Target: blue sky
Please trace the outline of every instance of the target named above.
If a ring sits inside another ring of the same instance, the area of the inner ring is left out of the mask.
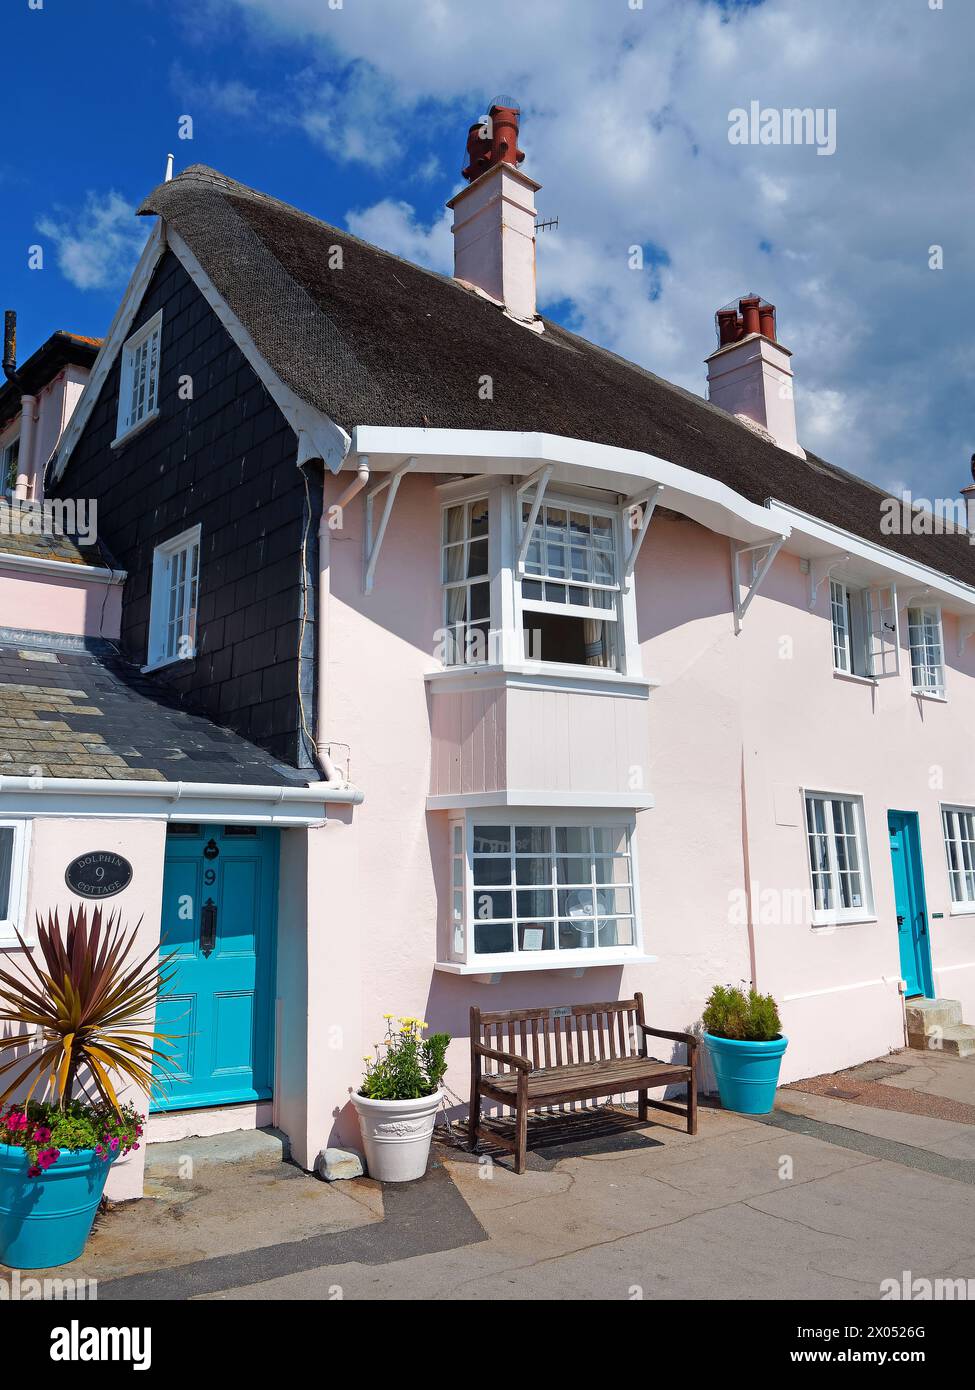
[[[147,226],[133,209],[162,175],[168,150],[179,168],[201,161],[439,270],[450,268],[450,234],[443,204],[458,187],[467,127],[497,92],[513,92],[522,103],[526,170],[543,184],[538,212],[561,223],[539,241],[539,291],[543,307],[576,330],[701,394],[716,307],[751,289],[777,302],[782,340],[794,350],[800,437],[809,448],[896,491],[909,486],[920,497],[950,496],[964,483],[975,440],[971,419],[973,272],[969,55],[975,46],[975,6],[953,0],[772,0],[746,5],[723,0],[495,0],[489,11],[460,0],[42,0],[4,1],[0,47],[17,56],[4,73],[9,134],[0,153],[0,300],[18,310],[22,358],[58,327],[100,335],[111,319]],[[836,152],[824,158],[809,146],[734,146],[728,141],[729,112],[756,100],[764,107],[807,106],[835,112]],[[646,249],[644,270],[634,276],[627,253],[637,243]],[[26,268],[31,245],[44,247],[44,270]],[[929,246],[943,245],[944,270],[930,269]],[[193,117],[193,140],[177,138],[184,115]]]

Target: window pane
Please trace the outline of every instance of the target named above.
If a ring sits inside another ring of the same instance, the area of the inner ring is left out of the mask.
[[[511,848],[511,826],[485,825],[475,825],[473,831],[473,845],[474,853],[509,853]]]
[[[555,916],[554,901],[554,896],[551,890],[518,891],[516,895],[517,905],[517,915],[519,919],[544,917],[550,918]]]
[[[591,851],[591,836],[592,832],[589,827],[558,827],[556,831],[556,848],[559,853],[570,854],[584,854],[588,856]]]
[[[624,827],[617,827],[598,827],[593,829],[594,850],[598,854],[618,854],[625,853],[627,846],[626,831]]]
[[[11,915],[10,893],[12,866],[12,858],[15,833],[13,827],[2,827],[0,831],[0,918],[9,919]]]
[[[475,889],[474,900],[474,909],[475,917],[482,920],[499,919],[509,919],[512,915],[512,895],[510,891],[504,891]]]
[[[486,923],[475,920],[474,929],[474,949],[477,954],[494,954],[511,952],[513,948],[513,929],[511,923]]]
[[[479,858],[475,856],[473,863],[473,880],[476,885],[509,885],[511,880],[511,867],[509,858]]]
[[[562,949],[590,949],[596,944],[595,933],[595,925],[592,920],[579,918],[559,922],[559,944]]]
[[[488,574],[488,540],[473,540],[468,547],[467,576],[483,576]]]
[[[516,882],[520,885],[535,885],[551,883],[552,874],[550,857],[520,857],[515,860]]]
[[[559,884],[588,885],[591,881],[591,861],[587,858],[572,858],[560,856],[557,860],[557,876]]]
[[[470,534],[472,538],[488,536],[489,504],[487,498],[470,503]]]
[[[515,847],[516,853],[529,853],[534,854],[549,853],[551,849],[551,828],[547,826],[516,827],[515,834]]]

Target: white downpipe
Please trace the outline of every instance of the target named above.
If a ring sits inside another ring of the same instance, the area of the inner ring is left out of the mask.
[[[36,397],[24,394],[21,398],[21,420],[17,478],[15,482],[14,497],[18,500],[27,500],[31,493],[31,485],[34,476],[32,461],[34,442],[34,410],[36,403]]]
[[[342,784],[343,780],[335,768],[328,753],[328,672],[330,585],[330,537],[329,516],[332,506],[341,512],[368,483],[370,476],[368,459],[362,455],[359,460],[356,479],[352,480],[335,503],[327,504],[323,490],[323,503],[318,532],[319,564],[318,605],[316,628],[316,664],[317,686],[315,726],[316,751],[328,784]]]

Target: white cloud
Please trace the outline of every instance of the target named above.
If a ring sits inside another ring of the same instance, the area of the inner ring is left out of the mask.
[[[526,169],[541,182],[540,215],[560,217],[560,229],[540,240],[539,289],[543,302],[567,301],[573,328],[702,394],[715,308],[749,288],[777,302],[782,339],[794,352],[800,434],[842,466],[880,480],[899,475],[916,478],[915,490],[949,492],[965,481],[971,444],[964,349],[970,338],[969,307],[975,300],[974,227],[965,172],[970,162],[970,53],[975,37],[975,7],[871,0],[771,0],[746,8],[656,0],[641,8],[560,0],[492,0],[490,24],[479,24],[469,6],[438,0],[375,0],[334,10],[320,0],[219,0],[250,20],[260,45],[299,42],[312,68],[296,98],[306,132],[333,155],[384,171],[390,187],[377,208],[356,213],[362,233],[431,265],[446,246],[443,235],[399,201],[430,151],[414,149],[412,133],[450,129],[447,169],[459,171],[467,125],[497,90],[510,90],[523,102]],[[730,145],[728,113],[754,101],[771,108],[836,108],[837,153],[821,158],[811,146]],[[670,262],[635,284],[624,253],[633,242],[663,247]],[[945,246],[945,271],[927,269],[928,246]]]
[[[195,77],[178,62],[173,64],[170,73],[170,84],[174,92],[186,106],[186,114],[194,115],[194,106],[237,118],[253,115],[260,105],[260,95],[257,90],[237,79],[222,81]]]
[[[37,220],[37,231],[54,245],[58,267],[67,280],[80,290],[114,289],[126,284],[147,237],[149,228],[146,220],[137,218],[134,207],[119,193],[110,191],[104,194],[89,192],[81,209],[72,213],[60,209]]]
[[[428,227],[423,227],[417,220],[414,207],[403,200],[386,199],[364,210],[351,210],[346,215],[346,223],[353,234],[396,255],[427,268],[444,273],[451,273],[453,252],[450,215],[445,211],[441,218]]]

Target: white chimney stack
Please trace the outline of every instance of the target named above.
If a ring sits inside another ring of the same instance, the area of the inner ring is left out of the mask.
[[[446,204],[454,212],[454,277],[479,289],[498,302],[513,319],[530,323],[536,321],[535,246],[536,210],[534,196],[541,186],[518,169],[525,156],[518,148],[519,109],[510,99],[500,98],[491,106],[488,116],[470,128],[467,145],[468,165],[462,172],[469,185]]]
[[[732,414],[756,425],[779,447],[801,458],[806,457],[797,440],[791,352],[776,341],[775,307],[754,294],[741,299],[737,308],[719,310],[717,316],[719,346],[706,360],[708,368],[708,397],[711,402]]]

